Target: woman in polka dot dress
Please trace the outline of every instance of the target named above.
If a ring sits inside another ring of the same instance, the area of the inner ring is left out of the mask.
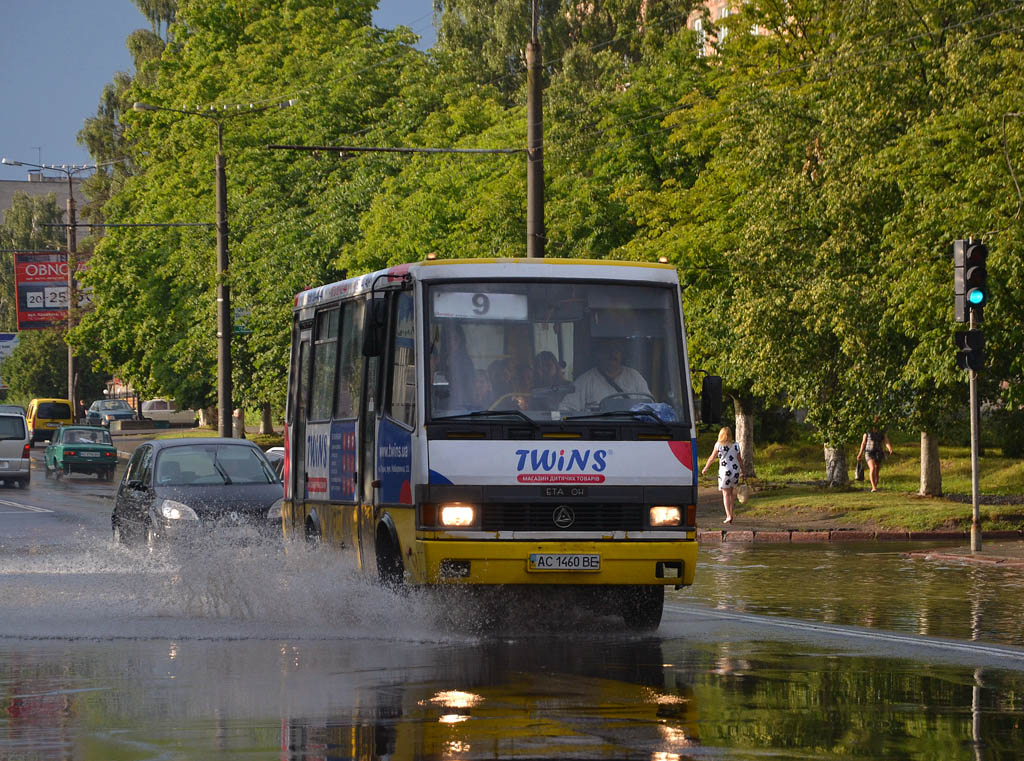
[[[724,426],[720,431],[716,444],[701,473],[706,473],[716,456],[719,460],[718,481],[718,487],[722,494],[726,517],[723,523],[728,524],[733,521],[734,488],[739,483],[742,473],[743,465],[738,444],[733,439],[731,429]]]

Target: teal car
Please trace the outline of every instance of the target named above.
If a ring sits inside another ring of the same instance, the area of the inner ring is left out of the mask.
[[[117,451],[106,428],[96,426],[63,426],[54,433],[52,440],[45,450],[45,477],[50,478],[52,474],[57,478],[74,472],[87,473],[96,473],[99,479],[112,480],[118,457]]]

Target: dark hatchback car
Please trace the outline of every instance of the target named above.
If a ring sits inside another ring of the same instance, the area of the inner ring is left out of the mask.
[[[118,543],[153,542],[189,536],[210,529],[238,529],[249,527],[268,532],[281,532],[280,513],[283,485],[259,447],[247,440],[220,438],[182,438],[146,442],[135,451],[127,466],[116,495],[112,518],[113,538]]]
[[[86,422],[90,425],[101,425],[109,428],[112,421],[133,420],[137,417],[132,406],[122,399],[102,399],[94,402],[86,412]]]

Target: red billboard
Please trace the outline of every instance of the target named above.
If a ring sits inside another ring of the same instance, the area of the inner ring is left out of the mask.
[[[15,252],[15,276],[17,295],[17,312],[18,330],[28,330],[50,328],[67,322],[68,286],[68,275],[67,256],[66,252]]]

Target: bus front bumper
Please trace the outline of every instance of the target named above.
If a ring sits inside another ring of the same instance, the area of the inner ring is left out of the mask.
[[[690,585],[693,581],[698,548],[696,540],[613,542],[591,541],[522,541],[418,540],[424,562],[425,582],[429,584],[616,585]]]

